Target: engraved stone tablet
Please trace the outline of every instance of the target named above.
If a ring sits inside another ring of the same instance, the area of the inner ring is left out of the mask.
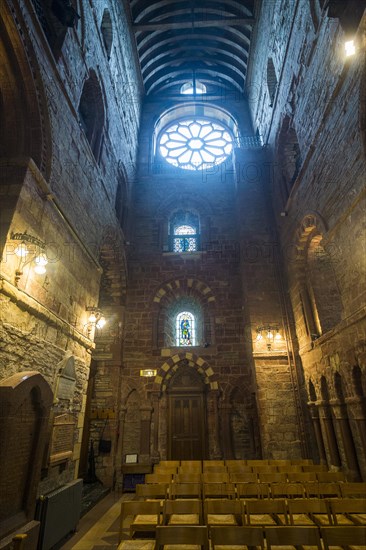
[[[55,417],[53,426],[52,435],[51,448],[50,461],[51,463],[63,461],[72,456],[74,439],[75,418],[70,414],[64,414]]]

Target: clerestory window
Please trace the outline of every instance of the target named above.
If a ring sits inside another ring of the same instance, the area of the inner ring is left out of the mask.
[[[199,219],[197,215],[192,212],[180,210],[174,213],[170,219],[169,227],[170,239],[170,251],[176,253],[191,252],[195,252],[199,250]]]

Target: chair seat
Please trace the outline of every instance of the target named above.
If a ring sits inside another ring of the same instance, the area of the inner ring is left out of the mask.
[[[315,514],[313,515],[315,520],[318,524],[319,525],[323,525],[325,526],[330,525],[329,520],[329,516],[328,518],[327,514]]]
[[[170,517],[168,524],[171,525],[199,525],[200,523],[198,514],[172,514]]]
[[[355,523],[363,525],[366,525],[366,514],[358,513],[353,513],[349,514],[349,516]]]
[[[271,515],[267,514],[251,514],[250,517],[250,524],[253,525],[277,525],[276,521],[274,519]]]
[[[336,514],[336,518],[338,526],[339,525],[354,525],[354,522],[344,514]]]
[[[237,525],[236,517],[232,514],[207,514],[207,523],[210,525]]]
[[[164,550],[201,550],[201,545],[197,545],[183,544],[180,543],[176,544],[170,544],[164,545]]]
[[[144,539],[146,540],[130,540],[122,541],[119,545],[117,549],[118,550],[154,550],[155,544],[155,540],[148,540]]]
[[[132,525],[152,525],[156,525],[159,523],[159,519],[157,515],[143,514],[138,514],[134,519],[131,524]]]
[[[299,514],[293,514],[293,517],[292,515],[294,525],[315,525],[315,524],[312,520],[307,514],[303,513]]]

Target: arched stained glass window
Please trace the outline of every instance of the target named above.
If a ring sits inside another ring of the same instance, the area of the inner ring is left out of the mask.
[[[198,81],[192,82],[194,81],[190,81],[184,84],[183,84],[181,88],[180,93],[184,95],[193,95],[194,93],[199,94],[205,94],[207,90],[206,91],[206,87],[202,82]]]
[[[189,225],[181,225],[174,228],[173,245],[173,252],[192,252],[197,251],[197,233],[195,228]]]
[[[195,346],[196,335],[195,316],[189,312],[185,311],[179,313],[176,318],[176,346]]]

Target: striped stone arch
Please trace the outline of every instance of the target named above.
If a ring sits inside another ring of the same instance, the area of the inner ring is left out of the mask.
[[[327,232],[328,229],[325,221],[319,213],[311,211],[306,214],[302,220],[295,234],[294,242],[295,246],[295,251],[291,251],[290,254],[297,270],[298,274],[304,274],[304,268],[306,261],[307,246],[314,236],[319,236],[319,240],[321,240]]]
[[[202,300],[210,304],[214,303],[217,300],[211,288],[203,282],[197,279],[191,278],[185,279],[176,279],[165,283],[158,289],[153,298],[153,303],[158,305],[174,297],[180,297],[183,295],[189,296],[190,295],[200,295]]]
[[[218,390],[218,377],[204,359],[188,351],[183,351],[167,359],[159,369],[153,384],[153,391],[165,391],[168,381],[182,364],[195,368],[205,379],[205,383],[210,386],[210,390]]]

